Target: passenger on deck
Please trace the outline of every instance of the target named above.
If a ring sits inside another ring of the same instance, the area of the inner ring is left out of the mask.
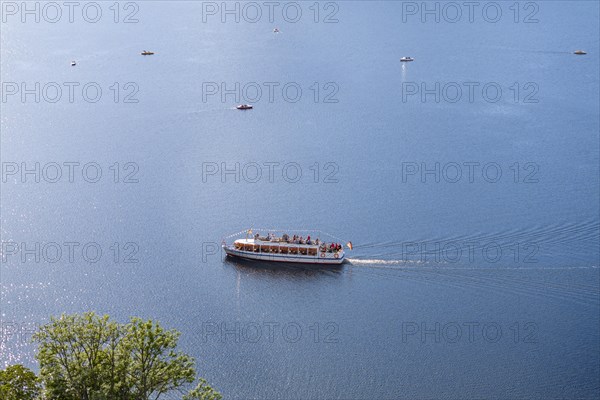
[[[306,242],[307,245],[311,245],[312,243],[310,237],[310,235],[308,235]]]

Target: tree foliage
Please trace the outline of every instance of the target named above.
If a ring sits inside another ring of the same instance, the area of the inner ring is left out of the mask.
[[[199,382],[197,386],[187,394],[188,395],[183,396],[183,400],[222,400],[222,395],[216,391],[211,387],[207,383],[205,379],[199,378]]]
[[[41,391],[39,378],[31,370],[19,364],[17,365],[10,366],[4,370],[0,370],[0,399],[5,400],[34,400],[40,395]]]
[[[86,313],[82,315],[63,315],[58,318],[53,318],[34,335],[34,339],[39,345],[39,350],[36,356],[40,364],[40,375],[44,385],[45,399],[53,400],[156,400],[166,393],[173,391],[182,391],[195,381],[194,358],[176,350],[180,333],[174,330],[166,330],[156,322],[133,318],[126,324],[120,324],[110,320],[108,316],[99,316],[94,313]],[[198,387],[208,394],[208,389],[219,396],[221,396],[201,379]],[[220,397],[189,397],[193,399],[220,399]]]

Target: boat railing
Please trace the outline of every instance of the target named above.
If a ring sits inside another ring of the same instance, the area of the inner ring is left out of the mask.
[[[306,245],[284,242],[278,242],[246,241],[235,241],[233,245],[237,251],[241,251],[257,253],[274,254],[286,254],[301,255],[326,258],[330,255],[334,256],[344,251],[342,250],[336,250],[327,246],[323,247],[323,245]]]

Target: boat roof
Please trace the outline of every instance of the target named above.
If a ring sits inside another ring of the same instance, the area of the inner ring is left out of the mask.
[[[235,240],[235,243],[247,244],[266,245],[279,245],[283,246],[304,247],[319,247],[319,245],[313,244],[315,243],[309,245],[305,244],[298,244],[285,242],[267,241],[251,239],[237,239],[239,240]]]

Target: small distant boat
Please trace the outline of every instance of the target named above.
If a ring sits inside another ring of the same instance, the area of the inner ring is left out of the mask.
[[[76,61],[72,61],[71,64],[71,66],[76,66]]]
[[[281,31],[277,28],[274,28],[273,31],[274,33],[278,33]]]
[[[414,58],[410,57],[403,57],[399,60],[402,62],[410,62],[414,61]]]
[[[574,54],[579,55],[586,55],[587,53],[585,51],[581,50],[578,50],[574,51]]]
[[[251,105],[246,104],[242,104],[237,106],[236,105],[236,109],[241,110],[248,110],[253,109],[253,106]]]
[[[155,53],[151,51],[143,50],[145,51],[141,52],[141,55],[145,55],[143,56],[150,55],[154,55]]]

